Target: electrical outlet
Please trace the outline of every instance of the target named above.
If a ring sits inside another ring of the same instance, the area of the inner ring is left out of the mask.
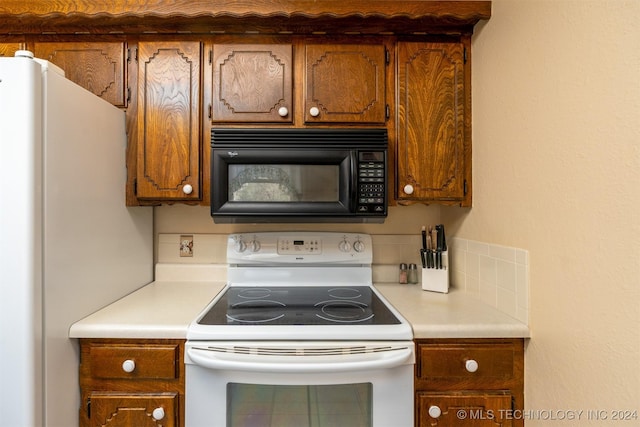
[[[193,235],[181,235],[180,238],[180,257],[193,257]]]

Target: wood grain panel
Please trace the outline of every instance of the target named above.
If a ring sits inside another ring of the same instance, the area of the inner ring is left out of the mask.
[[[398,185],[398,198],[412,200],[463,200],[465,195],[464,189],[465,167],[465,133],[464,46],[460,43],[414,43],[408,42],[398,44],[398,156],[397,161]],[[410,194],[403,191],[406,184],[413,186],[414,192]]]
[[[177,41],[139,43],[138,61],[139,67],[137,126],[138,130],[137,185],[137,197],[144,199],[199,199],[200,119],[200,62],[201,48],[199,42]],[[186,185],[190,185],[194,191],[187,195],[183,190]]]
[[[212,122],[276,122],[291,123],[293,119],[292,86],[292,45],[262,45],[240,44],[238,45],[213,45],[213,111]],[[289,113],[281,117],[278,111],[280,107],[285,107]]]
[[[322,44],[308,44],[305,48],[306,60],[305,122],[311,123],[315,122],[384,123],[386,118],[385,87],[386,58],[384,45]],[[319,116],[314,116],[309,112],[312,107],[319,108]]]
[[[114,105],[120,107],[126,107],[125,70],[124,66],[125,46],[123,42],[71,42],[57,43],[37,42],[35,46],[34,53],[36,57],[50,61],[64,70],[67,78]]]

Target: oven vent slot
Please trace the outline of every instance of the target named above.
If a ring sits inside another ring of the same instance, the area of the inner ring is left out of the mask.
[[[364,346],[342,347],[312,348],[281,348],[259,347],[246,347],[242,346],[224,347],[208,346],[207,350],[220,353],[265,356],[329,356],[352,355],[374,353],[378,353],[405,349],[405,346],[400,347],[386,346]]]

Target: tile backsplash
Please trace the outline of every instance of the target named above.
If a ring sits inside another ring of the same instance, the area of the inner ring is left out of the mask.
[[[528,325],[529,277],[529,254],[527,250],[453,237],[448,240],[451,262],[451,281],[453,286],[466,292],[475,295],[484,302]]]

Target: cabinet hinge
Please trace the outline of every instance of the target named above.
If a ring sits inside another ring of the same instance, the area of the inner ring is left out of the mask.
[[[127,48],[127,57],[126,59],[129,64],[131,61],[131,48]]]
[[[389,119],[391,114],[390,112],[390,108],[389,104],[386,104],[385,109],[385,115],[386,119]]]
[[[210,103],[208,106],[208,118],[211,119],[212,119],[212,106]]]
[[[468,185],[467,180],[464,180],[463,185],[463,192],[466,197],[468,190]]]
[[[463,49],[463,60],[466,65],[468,58],[467,50],[466,45]]]
[[[131,89],[128,85],[127,90],[127,97],[126,99],[128,104],[131,100]]]
[[[385,49],[385,59],[386,65],[389,65],[390,63],[390,51],[387,49]]]
[[[138,196],[137,195],[137,179],[134,179],[133,182],[133,189],[134,195]]]
[[[87,399],[87,418],[91,418],[91,398]]]
[[[213,50],[214,49],[210,49],[209,52],[209,62],[210,66],[212,64]]]

